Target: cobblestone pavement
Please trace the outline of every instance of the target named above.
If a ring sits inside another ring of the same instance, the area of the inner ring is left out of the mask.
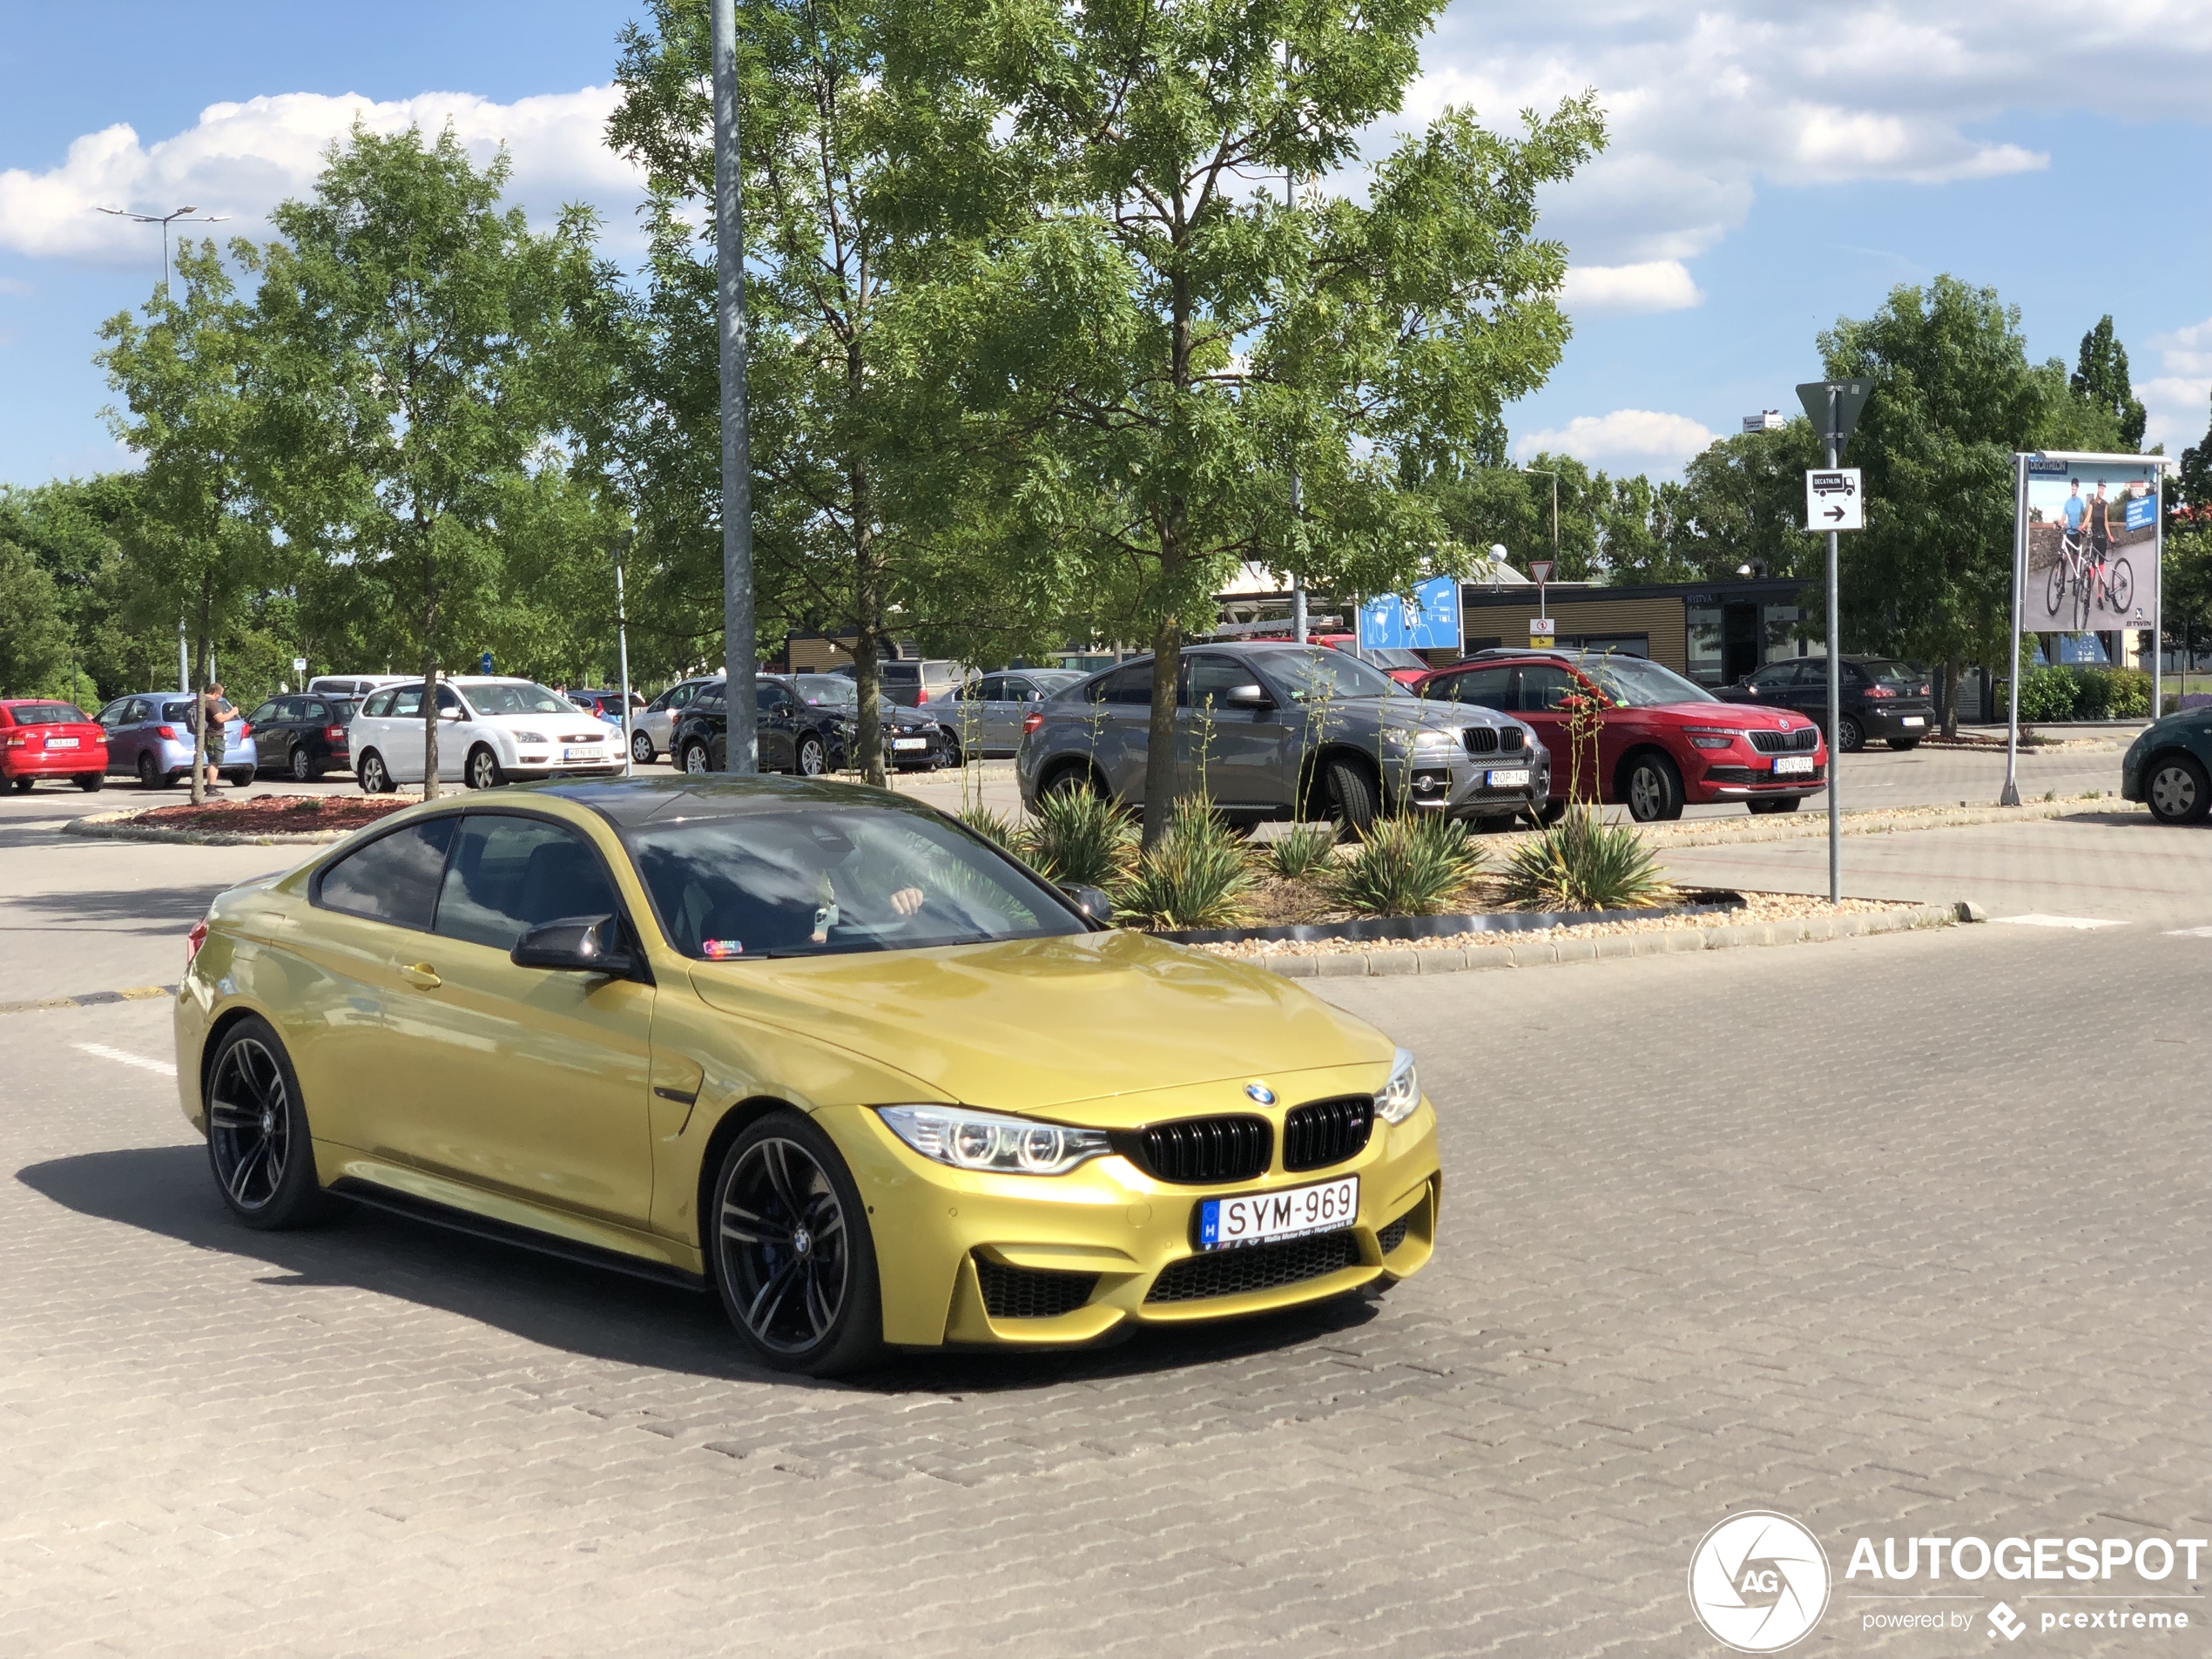
[[[1804,1651],[1988,1652],[1983,1635],[1867,1635],[1842,1570],[1856,1535],[2207,1534],[2209,1238],[2204,1063],[2212,941],[2140,924],[2086,934],[1996,926],[1777,949],[1325,988],[1416,1048],[1442,1115],[1447,1189],[1442,1248],[1431,1271],[1382,1299],[1082,1356],[913,1359],[857,1386],[796,1384],[746,1371],[704,1300],[361,1213],[322,1232],[260,1237],[227,1223],[172,1103],[162,1005],[13,1015],[0,1102],[0,1655],[360,1656],[1578,1655],[1718,1653],[1691,1622],[1683,1588],[1691,1547],[1730,1508],[1770,1506],[1812,1527],[1839,1575],[1836,1601]],[[2084,1632],[2067,1652],[2133,1653],[2128,1637]]]

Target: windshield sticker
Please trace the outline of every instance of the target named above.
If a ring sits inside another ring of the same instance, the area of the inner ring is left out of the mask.
[[[734,940],[707,940],[701,942],[701,952],[708,960],[723,960],[741,955],[743,952],[742,941]]]

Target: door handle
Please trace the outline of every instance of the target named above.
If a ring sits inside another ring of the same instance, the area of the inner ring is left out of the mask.
[[[402,966],[400,970],[416,988],[428,989],[440,988],[442,981],[432,965],[426,962]]]

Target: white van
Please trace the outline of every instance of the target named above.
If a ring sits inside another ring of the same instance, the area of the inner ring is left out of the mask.
[[[489,788],[516,779],[620,773],[624,762],[621,731],[578,709],[571,700],[531,681],[511,678],[461,677],[437,682],[439,777],[465,781],[471,788]],[[361,706],[349,731],[356,778],[366,793],[388,792],[397,783],[420,783],[424,771],[423,685],[420,678],[374,691]]]
[[[421,679],[418,675],[320,675],[310,680],[304,689],[306,692],[348,697],[363,697],[384,687]]]

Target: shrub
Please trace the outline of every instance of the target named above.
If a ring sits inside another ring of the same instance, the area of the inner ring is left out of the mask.
[[[1595,808],[1579,805],[1513,852],[1502,873],[1510,900],[1527,908],[1569,911],[1641,907],[1665,902],[1674,895],[1661,877],[1656,857],[1633,826],[1605,823]]]
[[[1111,887],[1125,878],[1132,862],[1136,834],[1130,815],[1118,805],[1085,788],[1050,792],[1039,799],[1032,825],[1020,847],[1037,871],[1056,883]]]
[[[1117,907],[1162,927],[1184,928],[1233,927],[1247,916],[1242,900],[1254,881],[1254,869],[1245,847],[1204,797],[1179,799],[1168,826],[1153,847],[1141,854],[1135,871],[1115,897]]]
[[[2022,673],[2019,698],[2020,718],[2024,720],[2040,723],[2073,718],[2079,698],[2079,681],[2064,668],[2041,667],[2027,670]]]
[[[2122,666],[2087,671],[2101,685],[2101,718],[2108,719],[2130,719],[2145,718],[2149,712],[2151,677],[2144,671]],[[2101,718],[2085,714],[2080,718]]]
[[[1332,825],[1298,826],[1271,844],[1267,852],[1275,873],[1285,880],[1302,880],[1331,865],[1337,837]]]
[[[1332,896],[1350,909],[1373,915],[1423,915],[1439,913],[1448,898],[1468,882],[1480,869],[1483,853],[1467,835],[1465,826],[1437,814],[1415,813],[1381,818],[1371,826],[1352,858],[1337,870],[1331,883]]]
[[[986,807],[979,802],[964,806],[958,813],[958,819],[965,827],[1008,853],[1019,855],[1020,833],[1011,818]]]

